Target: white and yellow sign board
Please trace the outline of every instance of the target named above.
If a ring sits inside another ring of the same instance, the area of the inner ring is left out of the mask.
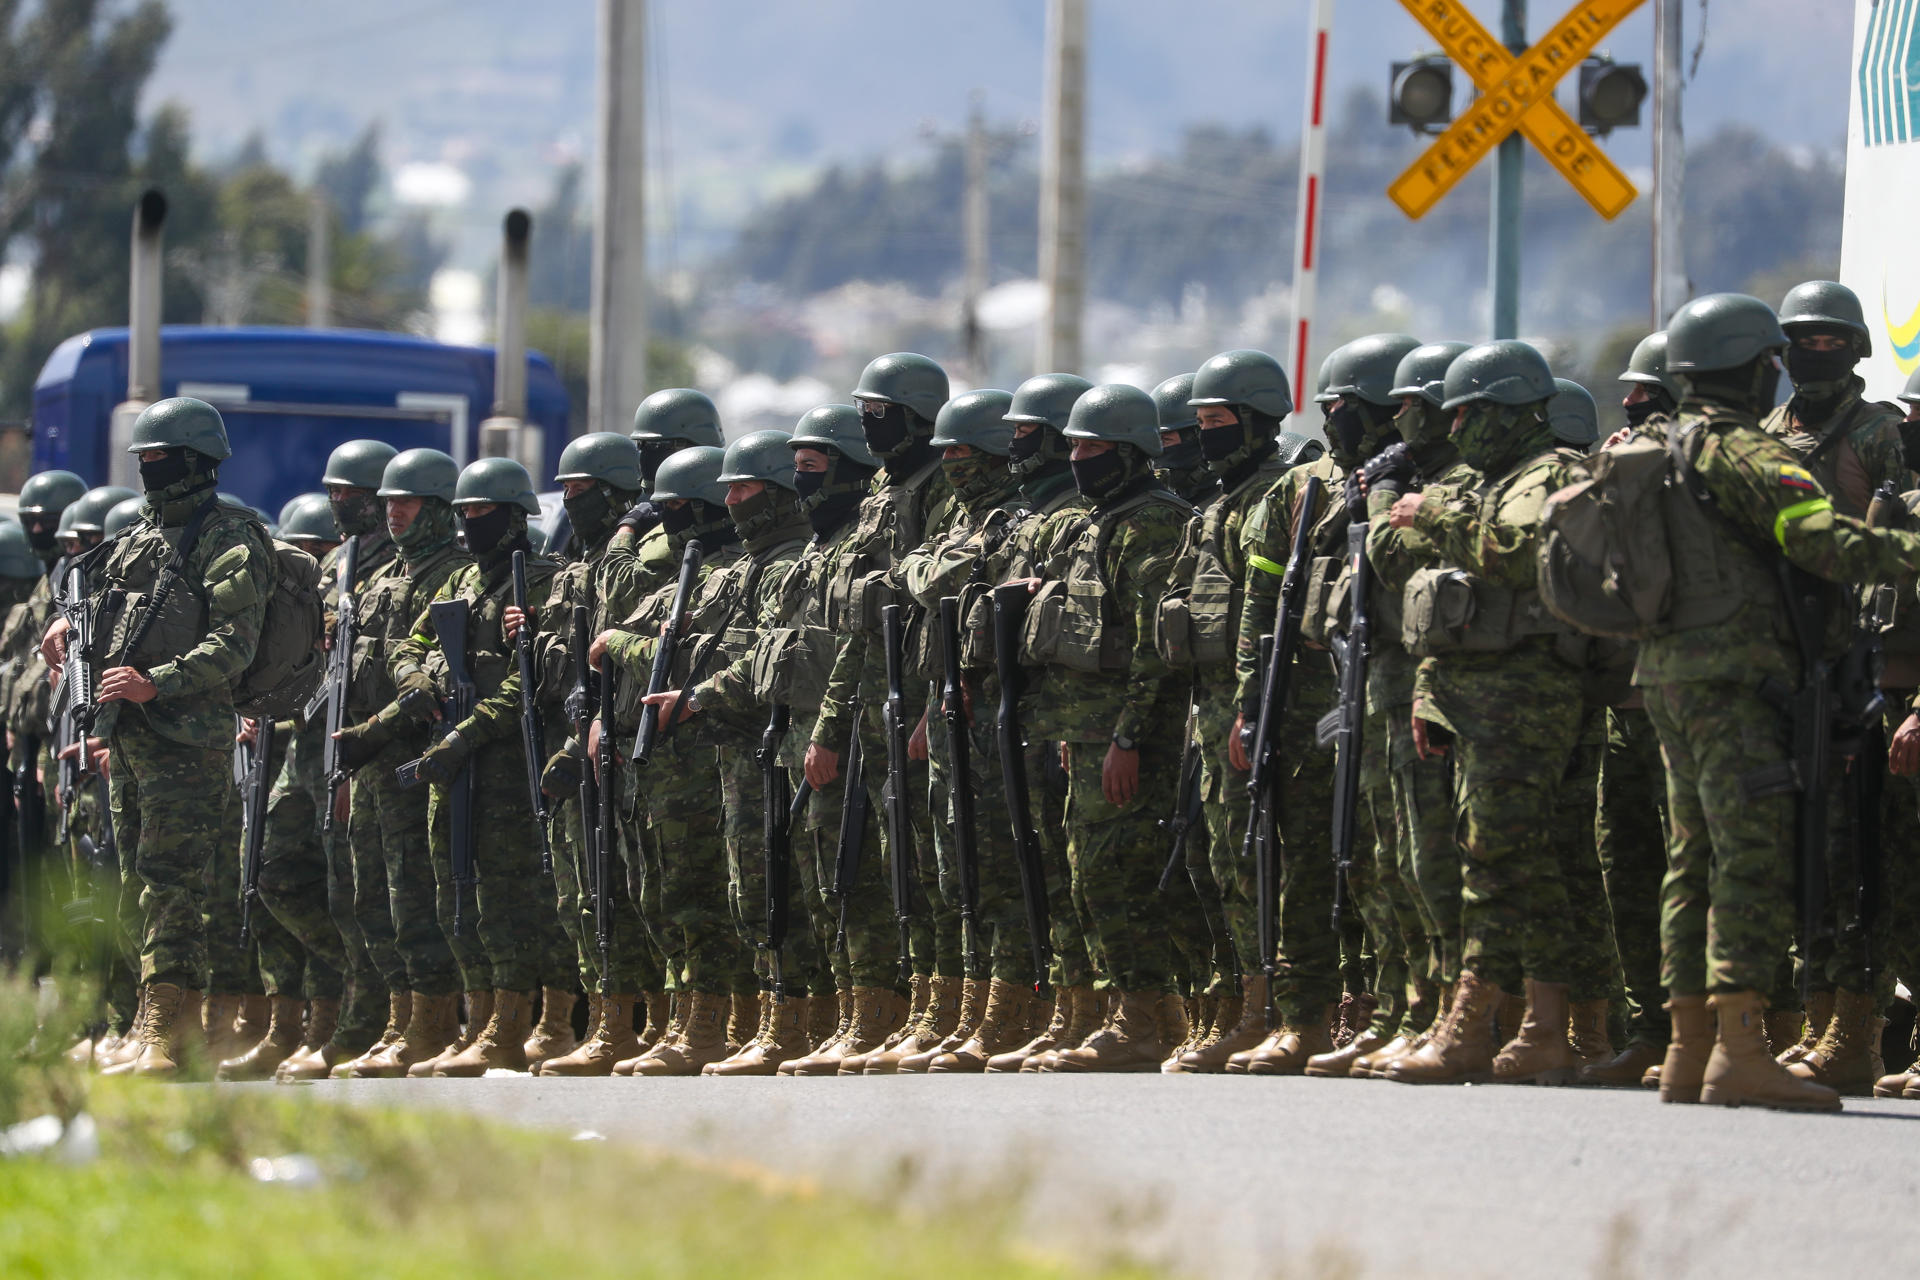
[[[1870,398],[1891,399],[1920,365],[1920,0],[1855,0],[1841,280],[1859,295],[1872,337],[1873,355],[1860,367]]]

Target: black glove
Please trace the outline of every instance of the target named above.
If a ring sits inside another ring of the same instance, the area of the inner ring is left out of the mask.
[[[1412,454],[1405,443],[1395,443],[1361,467],[1369,490],[1398,495],[1416,488],[1417,470]]]
[[[371,720],[363,724],[350,726],[341,730],[336,739],[337,758],[341,769],[351,773],[374,759],[393,738],[393,732],[390,726],[380,720]]]
[[[555,753],[546,764],[541,776],[540,783],[542,791],[550,796],[558,798],[575,795],[584,777],[584,762],[568,752],[560,751]]]
[[[1344,500],[1349,521],[1364,523],[1367,519],[1367,496],[1360,483],[1360,473],[1356,472],[1346,476],[1344,491]]]
[[[616,529],[629,529],[638,535],[646,535],[661,523],[661,509],[648,499],[642,499],[631,508],[616,524]]]

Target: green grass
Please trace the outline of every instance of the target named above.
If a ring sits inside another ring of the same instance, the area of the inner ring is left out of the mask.
[[[828,1192],[804,1182],[602,1142],[576,1142],[443,1113],[357,1109],[279,1093],[99,1080],[8,1047],[0,1058],[0,1123],[45,1112],[92,1115],[100,1128],[101,1158],[72,1168],[38,1156],[0,1160],[0,1277],[211,1276],[515,1277],[541,1276],[804,1277],[934,1274],[1004,1277],[1148,1275],[1147,1269],[1105,1258],[1088,1262],[1034,1252],[1015,1239],[1011,1199],[956,1205],[929,1214]],[[248,1172],[255,1157],[312,1155],[329,1175],[318,1188],[262,1184]],[[0,1046],[19,1045],[32,1007],[20,985],[0,982]]]

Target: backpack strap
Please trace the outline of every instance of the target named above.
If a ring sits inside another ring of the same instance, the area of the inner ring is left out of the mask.
[[[195,509],[186,525],[172,555],[161,571],[153,593],[140,617],[130,630],[118,658],[112,665],[125,666],[129,656],[138,649],[180,577],[208,519],[218,504],[217,494],[204,499]]]

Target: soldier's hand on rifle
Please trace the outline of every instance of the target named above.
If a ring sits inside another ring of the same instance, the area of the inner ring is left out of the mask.
[[[615,633],[611,631],[604,631],[596,636],[589,648],[588,657],[589,664],[595,672],[603,669],[608,647],[610,640]]]
[[[418,772],[421,779],[444,786],[451,784],[471,755],[472,747],[456,729],[448,733],[426,751],[420,759]]]
[[[502,621],[502,628],[505,639],[509,644],[514,642],[521,627],[525,621],[525,614],[517,605],[508,605],[503,612]]]
[[[1410,493],[1402,496],[1394,503],[1389,514],[1389,523],[1391,527],[1398,529],[1410,527],[1424,499],[1421,493]]]
[[[1238,714],[1228,740],[1228,752],[1229,764],[1238,772],[1251,772],[1251,760],[1245,742],[1247,726],[1246,717],[1243,712]]]
[[[150,703],[157,695],[157,690],[151,679],[133,667],[122,666],[108,669],[102,676],[98,700],[102,702],[123,700],[138,704]]]
[[[429,723],[443,718],[432,679],[426,672],[417,667],[408,667],[396,677],[396,686],[399,692],[398,701],[403,712],[418,723]]]
[[[87,761],[81,762],[80,755],[83,743],[78,742],[72,743],[59,753],[59,759],[82,763],[93,772],[106,776],[107,751],[103,738],[89,737],[83,742],[87,753]],[[44,775],[41,779],[44,788]]]
[[[64,665],[66,650],[66,636],[71,627],[66,617],[56,617],[46,631],[40,645],[40,654],[53,675],[57,677]]]
[[[582,760],[567,751],[555,752],[546,764],[541,776],[541,791],[552,799],[560,799],[576,794],[583,779]]]
[[[930,759],[930,753],[927,728],[930,708],[921,717],[909,738],[907,748],[908,758],[915,761],[925,761]]]
[[[803,761],[803,773],[817,791],[831,785],[840,775],[840,754],[817,743],[809,743]]]
[[[669,718],[673,713],[674,702],[679,701],[679,712],[675,723],[684,722],[692,717],[698,709],[691,695],[680,701],[680,690],[667,690],[660,693],[644,695],[644,702],[655,709],[657,728],[663,732],[670,727]]]
[[[1445,739],[1451,736],[1447,731],[1422,716],[1422,704],[1416,700],[1413,709],[1411,725],[1413,738],[1419,758],[1423,760],[1442,759],[1451,750]]]
[[[391,732],[379,720],[371,720],[365,723],[344,728],[333,735],[337,746],[337,759],[341,769],[352,772],[374,759],[391,739]]]
[[[235,736],[236,743],[242,745],[252,744],[258,738],[258,721],[252,718],[242,717],[240,721],[240,726]]]
[[[1043,579],[1037,576],[1019,579],[1010,579],[1001,585],[1007,586],[1018,585],[1024,585],[1030,594],[1037,593],[1043,583]]]
[[[1896,776],[1909,777],[1920,773],[1920,711],[1910,713],[1897,729],[1893,737],[1889,752],[1889,771]]]
[[[1109,746],[1103,765],[1102,778],[1103,794],[1109,803],[1119,807],[1129,804],[1137,792],[1139,781],[1139,751],[1122,749],[1116,742]]]

